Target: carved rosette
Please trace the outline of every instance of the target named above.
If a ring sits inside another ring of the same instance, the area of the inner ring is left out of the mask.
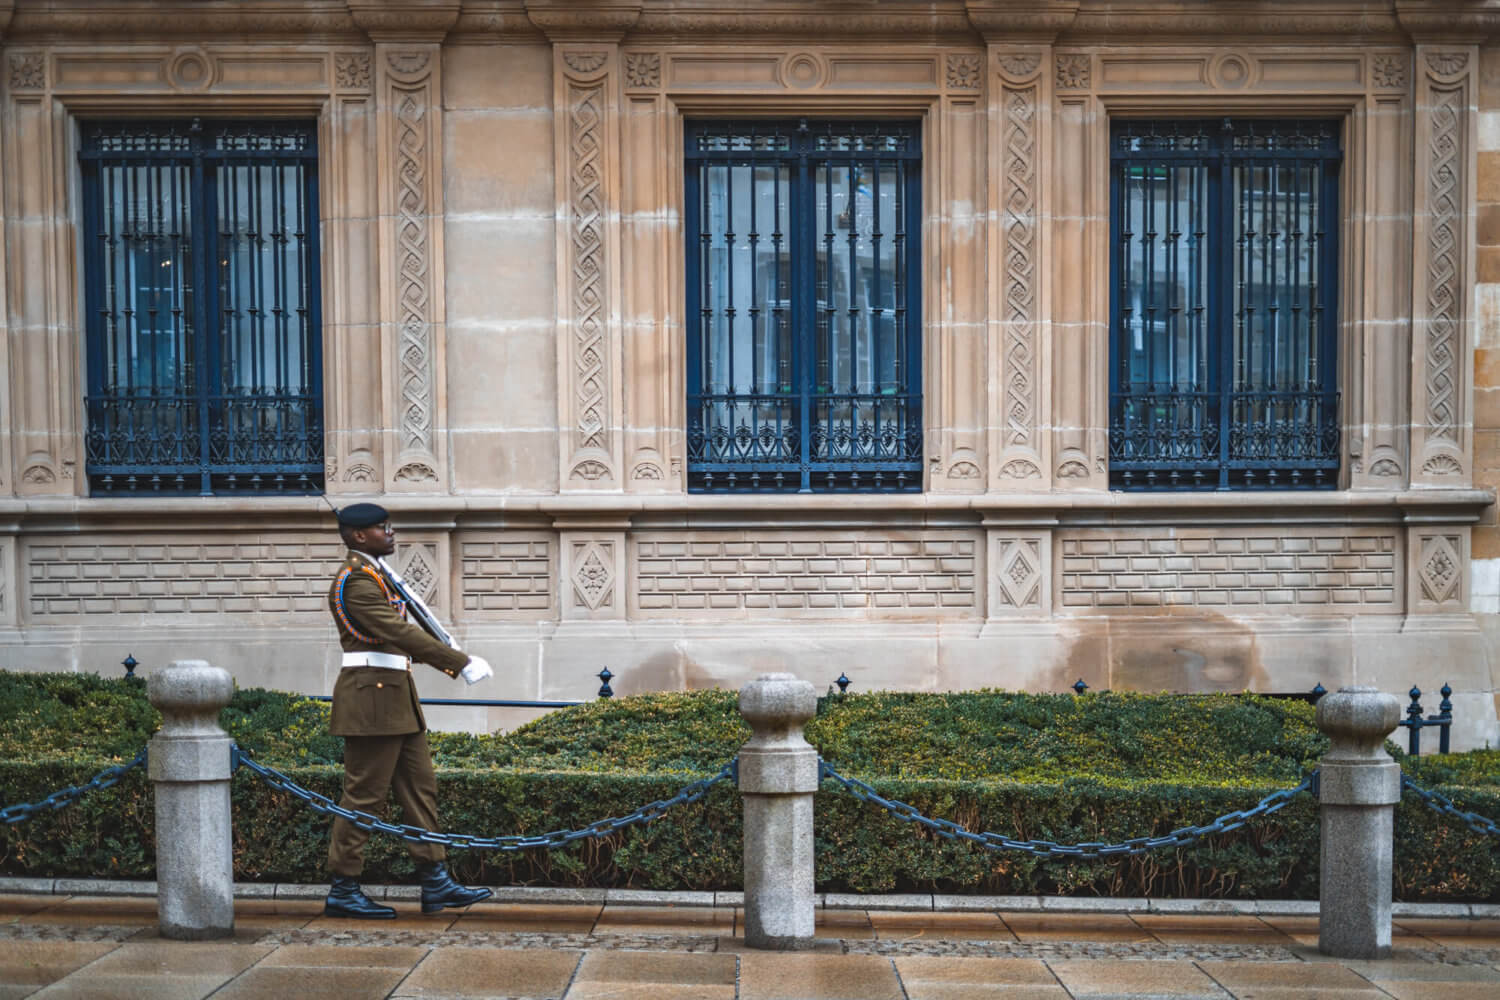
[[[1412,482],[1436,485],[1463,485],[1469,477],[1470,428],[1469,397],[1472,376],[1471,302],[1473,294],[1471,271],[1475,183],[1472,173],[1474,134],[1474,57],[1469,49],[1419,49],[1418,115],[1418,223],[1413,298],[1416,323],[1413,333],[1414,386],[1411,473]]]
[[[351,91],[365,91],[369,89],[371,74],[371,56],[365,52],[335,52],[334,57],[334,78],[336,87],[340,90]]]
[[[618,337],[611,327],[612,253],[616,243],[608,216],[614,189],[610,156],[611,113],[620,81],[611,78],[615,63],[614,51],[606,46],[573,46],[557,48],[560,128],[560,160],[557,173],[565,184],[564,210],[559,237],[562,256],[559,314],[562,395],[565,417],[562,478],[563,489],[619,488],[620,472],[615,438],[619,423],[611,418],[617,384]]]
[[[442,618],[447,610],[446,588],[443,584],[447,574],[440,557],[440,546],[438,540],[422,537],[415,539],[404,539],[396,555],[396,568],[413,592]]]
[[[1036,53],[1001,53],[997,59],[1001,82],[999,95],[1001,188],[1000,312],[1004,345],[1002,350],[999,476],[1005,488],[1045,487],[1048,483],[1041,470],[1038,392],[1042,378],[1038,332],[1041,263],[1038,217],[1040,194],[1038,160],[1043,92],[1040,76],[1041,56]]]
[[[390,174],[382,186],[383,234],[391,251],[382,255],[393,292],[385,321],[395,324],[395,420],[397,457],[390,487],[405,490],[440,488],[439,400],[436,376],[439,347],[437,333],[442,316],[440,243],[435,239],[433,217],[441,175],[440,115],[437,47],[426,45],[382,45],[380,54],[382,158]]]
[[[661,54],[656,52],[631,52],[624,55],[625,71],[625,82],[627,87],[634,90],[651,90],[659,88],[661,84]]]
[[[9,58],[9,75],[8,80],[9,88],[12,92],[33,91],[43,90],[46,85],[46,57],[44,53],[33,52],[29,53],[12,53]]]

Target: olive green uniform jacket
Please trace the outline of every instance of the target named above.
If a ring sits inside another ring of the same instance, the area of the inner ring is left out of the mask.
[[[341,648],[346,652],[377,652],[409,657],[413,661],[426,663],[454,678],[468,662],[469,656],[444,644],[407,619],[404,603],[385,579],[372,559],[351,549],[330,590],[329,605],[339,632]],[[393,736],[425,731],[425,723],[410,667],[405,671],[366,666],[341,669],[334,687],[330,732],[338,736]]]

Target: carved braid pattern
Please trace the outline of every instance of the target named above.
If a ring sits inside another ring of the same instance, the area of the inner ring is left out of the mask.
[[[575,335],[574,379],[578,418],[578,448],[605,448],[605,385],[604,254],[600,157],[600,133],[605,90],[603,82],[584,85],[572,84],[569,115],[572,201],[573,314]]]
[[[1460,136],[1463,88],[1432,87],[1429,192],[1430,229],[1428,242],[1427,307],[1427,418],[1431,439],[1456,440],[1455,356],[1459,298],[1459,263],[1460,193],[1459,188]]]
[[[399,354],[399,375],[401,390],[401,441],[402,449],[433,453],[432,383],[430,346],[428,258],[429,232],[426,197],[426,86],[411,88],[397,87],[396,148],[398,291],[400,323]]]
[[[1004,217],[1005,249],[1005,287],[1007,341],[1006,362],[1006,444],[1024,446],[1031,442],[1034,408],[1033,360],[1035,355],[1036,229],[1035,218],[1036,196],[1036,87],[1006,89],[1005,172],[1010,182]]]

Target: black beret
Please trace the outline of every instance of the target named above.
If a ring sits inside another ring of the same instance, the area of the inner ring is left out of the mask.
[[[389,519],[389,513],[382,507],[373,503],[358,503],[339,508],[336,512],[337,521],[340,526],[352,528],[363,528],[383,523]]]

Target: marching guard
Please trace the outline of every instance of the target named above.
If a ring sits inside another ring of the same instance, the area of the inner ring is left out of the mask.
[[[485,659],[462,652],[418,597],[383,559],[395,551],[394,533],[387,510],[373,503],[359,503],[335,510],[341,536],[349,551],[328,594],[342,649],[342,667],[334,687],[330,730],[345,739],[343,808],[371,813],[381,813],[392,790],[409,824],[436,831],[439,827],[436,781],[411,662],[425,663],[471,685],[494,674]],[[333,881],[325,902],[326,915],[374,919],[394,918],[395,909],[370,901],[359,885],[369,833],[338,817],[333,821],[328,859]],[[444,846],[408,841],[407,848],[419,867],[422,913],[469,905],[491,896],[490,889],[463,887],[448,874]]]

